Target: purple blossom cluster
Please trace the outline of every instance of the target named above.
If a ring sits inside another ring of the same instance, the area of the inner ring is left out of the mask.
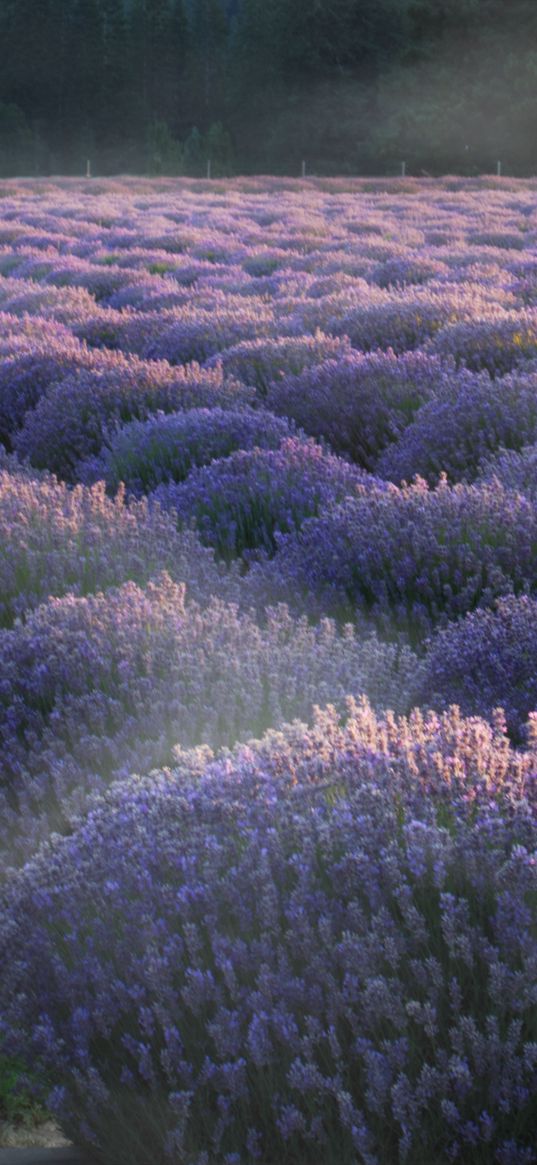
[[[480,470],[480,479],[486,482],[497,478],[507,489],[524,494],[534,502],[537,502],[537,445],[525,445],[519,449],[500,449],[496,455],[483,460]]]
[[[219,599],[206,599],[203,608],[189,599],[197,591],[164,575],[143,589],[131,582],[87,598],[67,596],[50,600],[0,636],[0,835],[4,859],[24,860],[52,830],[64,830],[75,814],[83,811],[89,796],[113,779],[170,762],[174,745],[186,748],[201,744],[223,747],[294,719],[310,717],[314,706],[333,702],[343,709],[346,696],[367,691],[376,704],[407,708],[419,669],[412,652],[404,644],[384,645],[370,632],[358,634],[350,626],[341,632],[327,619],[316,627],[292,618],[285,606],[269,611],[263,629],[252,616]]]
[[[209,182],[183,179],[16,180],[0,186],[0,1046],[28,1067],[34,1085],[67,1134],[105,1165],[275,1165],[449,1165],[536,1165],[537,766],[537,179],[290,179],[249,177]]]
[[[432,397],[449,372],[437,359],[420,352],[407,352],[398,357],[392,351],[365,353],[353,351],[324,361],[295,376],[287,375],[269,387],[266,403],[274,412],[292,417],[307,432],[316,438],[325,438],[336,452],[347,456],[366,469],[372,470],[382,450],[397,439],[410,423],[419,408]]]
[[[501,595],[535,591],[537,576],[537,509],[526,496],[508,491],[498,482],[450,486],[443,478],[434,491],[420,478],[411,486],[379,489],[357,485],[355,494],[317,516],[304,521],[300,530],[292,534],[276,534],[277,552],[272,560],[254,565],[248,582],[255,602],[262,604],[290,594],[297,606],[313,614],[329,613],[340,618],[352,618],[356,611],[363,612],[388,634],[395,628],[407,632],[417,643],[435,627],[479,607],[488,607]]]
[[[489,716],[498,705],[503,708],[507,726],[512,737],[518,741],[524,740],[525,728],[529,714],[537,709],[537,601],[526,595],[517,598],[510,596],[500,599],[493,610],[478,610],[440,630],[430,643],[425,658],[422,686],[418,696],[420,704],[431,704],[437,708],[456,704],[468,715]]]
[[[278,448],[283,439],[290,437],[294,430],[293,422],[260,410],[245,407],[240,409],[214,407],[167,414],[158,412],[145,421],[131,421],[113,432],[103,446],[100,455],[81,464],[78,468],[78,477],[87,484],[105,479],[109,491],[114,492],[123,482],[129,492],[139,496],[150,492],[163,483],[184,481],[193,467],[205,465],[218,458],[224,458],[236,451],[257,448]]]
[[[451,481],[472,480],[478,477],[482,461],[488,461],[498,449],[518,450],[525,444],[537,439],[537,370],[528,370],[493,379],[486,373],[460,372],[453,376],[446,376],[433,397],[422,406],[394,444],[384,450],[374,468],[379,475],[395,482],[411,481],[417,474],[434,484],[444,472]]]
[[[281,1159],[393,1165],[401,1161],[471,1161],[481,1165],[529,1165],[534,1160],[536,1041],[535,1002],[537,831],[525,793],[533,788],[527,759],[511,751],[499,725],[449,715],[381,720],[363,703],[349,706],[346,726],[328,713],[309,730],[296,727],[208,764],[199,753],[180,754],[175,769],[119,782],[93,804],[71,836],[53,839],[7,888],[0,930],[2,1030],[5,1046],[30,1065],[48,1105],[70,1136],[103,1162],[192,1161],[239,1165]]]
[[[468,368],[476,370],[485,369],[493,376],[505,374],[526,360],[537,360],[537,314],[535,310],[523,309],[518,312],[509,312],[499,309],[492,316],[480,318],[476,312],[476,317],[454,323],[438,332],[434,340],[429,346],[442,357],[451,357]]]
[[[13,438],[13,447],[17,453],[38,468],[48,468],[66,480],[76,480],[78,462],[99,453],[109,430],[118,423],[144,419],[159,411],[167,413],[194,408],[235,407],[251,402],[255,394],[237,381],[225,377],[221,366],[203,370],[197,363],[174,368],[164,361],[140,361],[136,357],[119,355],[106,369],[88,367],[72,373],[52,385],[40,398],[36,406],[25,415],[24,423]]]
[[[195,521],[203,543],[214,548],[218,556],[228,560],[252,550],[263,550],[270,555],[274,553],[278,535],[296,531],[306,519],[360,490],[366,492],[385,488],[384,483],[326,451],[312,440],[294,436],[283,439],[278,449],[244,449],[191,471],[185,481],[159,486],[151,495],[165,510],[174,512],[181,528]]]
[[[307,367],[319,365],[330,359],[336,359],[350,350],[348,338],[342,339],[326,336],[318,330],[314,335],[296,336],[242,341],[207,362],[208,366],[221,360],[225,373],[234,377],[246,384],[253,385],[263,398],[274,381],[288,383],[290,378],[298,375]]]
[[[113,502],[105,496],[104,482],[87,489],[80,485],[71,490],[48,474],[36,475],[9,457],[0,466],[0,627],[10,626],[15,619],[52,596],[89,594],[131,579],[143,584],[162,569],[168,570],[174,579],[186,583],[202,602],[217,594],[229,600],[237,597],[237,577],[214,561],[212,553],[201,545],[193,531],[178,532],[174,521],[156,506],[149,508],[145,500],[126,506],[121,490]]]

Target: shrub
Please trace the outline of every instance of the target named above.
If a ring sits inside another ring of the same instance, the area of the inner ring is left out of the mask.
[[[87,461],[78,468],[78,475],[85,483],[104,478],[109,489],[115,490],[122,481],[129,491],[139,495],[149,492],[162,483],[183,481],[193,467],[208,464],[216,458],[226,457],[236,450],[254,448],[277,448],[283,439],[292,433],[292,424],[265,411],[258,411],[248,408],[224,410],[216,407],[211,409],[191,409],[184,412],[166,415],[161,412],[145,421],[132,421],[111,434],[99,457]]]
[[[210,310],[200,305],[190,305],[176,309],[174,321],[153,341],[146,344],[143,355],[148,358],[169,360],[173,365],[190,361],[204,361],[245,339],[251,339],[269,334],[273,326],[273,315],[268,305],[261,300],[252,300],[233,302],[233,297],[229,297],[229,302],[224,295],[222,303],[216,303]]]
[[[81,370],[92,372],[109,371],[123,365],[123,357],[91,350],[70,335],[56,337],[41,326],[41,335],[37,337],[11,337],[0,346],[0,437],[6,445],[11,445],[13,432],[23,424],[26,413],[34,407],[50,386]]]
[[[333,332],[340,335],[348,335],[354,347],[368,351],[376,349],[391,349],[398,354],[418,347],[442,329],[449,334],[453,325],[460,319],[473,318],[479,298],[468,289],[464,289],[426,286],[423,290],[412,287],[398,293],[394,292],[383,302],[357,305],[334,321]]]
[[[267,602],[283,596],[313,613],[328,613],[347,619],[357,610],[375,619],[388,634],[396,628],[407,631],[417,642],[435,626],[482,606],[490,606],[499,595],[534,590],[537,577],[537,511],[526,498],[508,492],[497,482],[482,486],[448,485],[443,479],[434,491],[420,479],[410,487],[379,490],[359,488],[337,507],[306,521],[295,535],[276,536],[278,550],[273,561],[254,565],[249,584],[258,601]]]
[[[325,716],[311,732],[292,731],[202,769],[201,757],[185,757],[175,771],[119,783],[101,800],[71,838],[55,839],[8,887],[0,932],[3,961],[2,1024],[6,1046],[34,1068],[47,1103],[66,1133],[108,1165],[143,1165],[153,1159],[242,1164],[285,1159],[341,1165],[455,1160],[468,1165],[521,1165],[532,1160],[537,1112],[535,1092],[536,826],[519,794],[531,786],[527,767],[486,723],[450,717],[379,722],[365,705],[353,711],[344,730]]]
[[[204,609],[185,600],[185,588],[166,576],[142,589],[132,582],[89,598],[52,599],[11,630],[0,633],[0,787],[0,835],[4,860],[21,860],[53,829],[64,829],[75,813],[82,811],[89,795],[116,777],[171,762],[173,745],[228,745],[296,717],[309,718],[315,704],[343,703],[346,694],[368,691],[375,702],[389,700],[404,708],[418,672],[413,654],[403,646],[384,647],[374,637],[354,634],[350,628],[341,635],[329,620],[317,628],[291,618],[285,607],[268,613],[263,629],[249,616],[215,598]]]
[[[34,607],[51,595],[60,596],[68,592],[84,595],[130,579],[143,583],[161,569],[168,569],[174,578],[188,583],[201,601],[216,593],[232,599],[236,596],[237,578],[215,563],[212,555],[191,531],[177,532],[174,522],[155,506],[149,511],[146,501],[125,506],[121,492],[113,502],[106,498],[103,484],[87,488],[78,486],[71,490],[48,475],[37,477],[26,468],[20,467],[9,457],[0,466],[0,628],[11,625],[15,617]]]
[[[473,480],[478,474],[481,461],[502,446],[517,450],[525,443],[537,438],[537,377],[512,374],[493,381],[487,374],[459,373],[451,378],[445,378],[433,400],[424,404],[396,443],[386,450],[378,461],[376,469],[380,475],[398,483],[403,479],[410,481],[417,474],[432,483],[437,482],[444,471],[452,481]]]
[[[221,359],[225,374],[236,377],[244,383],[254,386],[260,395],[265,396],[269,390],[271,383],[301,373],[306,367],[319,364],[330,358],[336,358],[349,350],[349,343],[346,338],[340,339],[326,336],[318,330],[314,335],[268,338],[253,340],[245,340],[221,353],[207,362],[208,367]]]
[[[485,369],[493,376],[501,376],[527,360],[537,358],[537,316],[530,310],[515,312],[498,311],[493,316],[482,319],[476,318],[455,323],[439,332],[430,346],[430,350],[436,352],[443,358],[447,356],[475,371]]]
[[[445,371],[439,361],[420,353],[406,353],[398,357],[392,350],[368,354],[353,352],[309,368],[296,377],[286,376],[269,389],[266,405],[275,412],[292,417],[305,431],[316,437],[325,437],[335,451],[345,454],[367,469],[373,468],[381,451],[401,434],[421,405],[430,397],[444,377]]]
[[[14,438],[14,445],[17,452],[38,468],[48,468],[67,480],[76,480],[78,462],[98,453],[108,432],[115,424],[136,419],[146,419],[150,414],[159,410],[167,413],[189,408],[239,406],[250,401],[254,393],[235,381],[225,379],[220,366],[210,370],[201,369],[197,364],[172,369],[166,362],[142,362],[135,357],[121,358],[117,367],[106,372],[83,371],[65,378],[61,383],[51,387],[25,419],[24,425]]]
[[[30,281],[4,280],[0,293],[0,301],[3,312],[16,316],[33,315],[68,325],[77,320],[81,314],[89,314],[95,307],[95,301],[88,292],[80,288],[56,288],[36,285]]]
[[[529,714],[537,709],[537,602],[527,596],[517,598],[510,596],[498,600],[494,610],[476,611],[437,633],[428,646],[422,685],[419,694],[419,702],[442,708],[457,703],[467,715],[490,716],[493,709],[500,705],[504,710],[509,733],[519,742],[523,737],[523,730]]]
[[[240,450],[207,466],[192,470],[185,482],[158,487],[151,496],[165,508],[176,513],[179,526],[196,522],[202,542],[214,548],[218,556],[228,560],[247,551],[260,548],[271,554],[275,551],[277,532],[296,531],[307,517],[317,514],[325,506],[354,492],[359,485],[369,488],[369,479],[359,470],[310,441],[293,437],[283,440],[278,450],[255,449],[247,451]],[[381,485],[371,478],[371,488]]]
[[[505,488],[523,494],[535,503],[537,499],[537,445],[523,446],[520,450],[505,449],[499,450],[495,457],[485,458],[480,468],[480,478],[484,481],[499,480]]]

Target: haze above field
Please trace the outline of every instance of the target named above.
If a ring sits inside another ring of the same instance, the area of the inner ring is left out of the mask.
[[[209,158],[213,175],[253,171],[298,174],[305,159],[309,173],[396,173],[404,159],[408,172],[495,172],[497,161],[514,174],[535,173],[534,141],[537,122],[537,11],[533,0],[321,0],[124,0],[0,0],[0,175],[84,173],[88,157],[95,173],[205,174]]]

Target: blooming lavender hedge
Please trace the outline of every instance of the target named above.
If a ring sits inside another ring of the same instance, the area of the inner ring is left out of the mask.
[[[489,716],[493,709],[502,705],[510,735],[519,742],[523,740],[528,715],[537,708],[537,601],[526,596],[518,597],[509,596],[499,600],[494,610],[476,611],[440,631],[431,641],[426,654],[424,677],[417,696],[420,703],[441,707],[458,704],[466,714]]]
[[[318,514],[323,507],[342,499],[360,487],[364,490],[383,488],[383,484],[315,444],[297,437],[283,439],[277,450],[263,449],[241,450],[201,468],[192,470],[185,482],[159,486],[151,496],[165,509],[175,513],[180,527],[195,521],[203,543],[214,548],[219,557],[229,560],[250,550],[261,549],[272,555],[276,547],[276,534],[297,530],[308,517]]]
[[[324,716],[310,732],[296,729],[203,768],[201,756],[185,756],[175,771],[119,783],[97,803],[72,837],[54,840],[11,884],[5,896],[0,942],[4,965],[1,1030],[7,1047],[31,1066],[45,1100],[66,1133],[107,1165],[146,1165],[147,1160],[244,1165],[252,1161],[324,1161],[331,1165],[391,1165],[448,1160],[487,1165],[529,1165],[535,1158],[537,1031],[534,1000],[536,945],[536,825],[525,799],[529,767],[485,721],[462,721],[459,715],[381,722],[366,705],[351,709],[346,728]]]
[[[194,407],[237,406],[250,402],[254,394],[238,382],[224,377],[221,367],[202,369],[196,364],[172,369],[166,362],[142,361],[130,356],[105,372],[88,370],[65,377],[59,384],[53,385],[26,416],[24,424],[13,439],[14,449],[38,468],[48,468],[67,480],[76,480],[78,462],[100,451],[107,431],[117,423],[146,418],[156,411],[171,412]]]
[[[15,619],[51,596],[87,594],[132,579],[143,584],[160,570],[167,569],[175,579],[189,584],[202,602],[215,593],[232,600],[238,595],[236,576],[218,564],[192,531],[177,532],[175,523],[156,506],[149,509],[145,501],[126,506],[121,491],[113,502],[106,497],[103,483],[87,489],[79,485],[72,491],[46,473],[38,476],[6,457],[0,467],[0,627],[10,626]]]
[[[334,338],[317,331],[314,335],[283,337],[253,340],[245,340],[207,361],[207,366],[211,366],[221,359],[225,373],[235,377],[244,383],[255,386],[260,395],[266,396],[272,382],[298,374],[311,365],[318,365],[331,358],[337,358],[349,350],[349,342],[347,338]]]
[[[517,450],[524,444],[537,438],[537,372],[523,374],[512,374],[493,380],[486,374],[459,374],[451,378],[445,378],[432,399],[423,405],[395,444],[385,450],[375,466],[380,475],[398,483],[403,479],[409,482],[417,474],[434,484],[444,471],[452,481],[471,480],[477,476],[482,462],[501,447]]]
[[[507,488],[516,492],[520,492],[535,502],[537,501],[537,445],[527,445],[519,450],[501,449],[495,457],[485,458],[480,468],[480,480],[487,481],[497,479]]]
[[[440,362],[419,352],[405,353],[398,357],[390,350],[368,354],[355,352],[327,360],[295,377],[287,376],[270,387],[266,403],[274,412],[292,417],[307,432],[316,437],[325,437],[334,450],[347,456],[368,470],[373,469],[382,450],[397,438],[411,422],[416,412],[434,393],[445,377],[445,372]]]
[[[115,374],[125,366],[122,354],[92,350],[69,334],[56,336],[53,329],[47,329],[45,334],[38,337],[11,336],[0,343],[0,436],[5,445],[11,446],[14,434],[24,422],[26,413],[33,409],[51,386],[80,371]]]
[[[236,606],[211,599],[204,608],[185,600],[185,587],[166,576],[142,589],[132,582],[93,597],[51,599],[10,630],[0,633],[0,834],[3,855],[20,861],[54,828],[64,828],[75,812],[83,810],[89,795],[113,778],[170,762],[173,745],[229,745],[298,716],[307,719],[316,704],[335,702],[342,706],[346,694],[367,691],[376,704],[406,708],[419,673],[415,658],[405,645],[384,646],[371,634],[356,635],[350,627],[339,633],[331,621],[312,628],[306,620],[293,620],[284,606],[269,613],[262,631],[251,615],[239,613]]]
[[[283,439],[291,436],[294,426],[284,418],[279,418],[264,410],[215,408],[189,409],[184,412],[166,415],[160,411],[145,421],[133,421],[121,427],[109,437],[99,456],[81,464],[77,469],[78,477],[86,483],[104,479],[109,490],[115,491],[122,481],[130,492],[139,495],[147,493],[164,483],[184,480],[193,467],[205,465],[215,459],[229,456],[234,451],[255,448],[277,448]]]
[[[354,495],[319,516],[305,521],[297,534],[276,536],[277,552],[273,560],[253,566],[249,585],[257,602],[273,601],[284,594],[293,596],[293,602],[314,614],[327,613],[349,619],[356,610],[365,613],[389,634],[395,629],[404,630],[417,642],[433,628],[481,606],[490,606],[499,595],[535,591],[537,576],[537,511],[528,499],[504,489],[498,481],[477,486],[457,485],[451,488],[443,478],[434,491],[421,479],[406,488],[366,489],[358,485]]]
[[[505,374],[525,361],[537,359],[537,316],[533,310],[518,312],[499,312],[491,318],[475,319],[459,322],[439,331],[431,345],[431,349],[443,357],[448,356],[474,370],[486,369],[492,376]]]

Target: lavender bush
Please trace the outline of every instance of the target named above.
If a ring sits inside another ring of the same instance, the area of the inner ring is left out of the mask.
[[[185,756],[175,771],[121,782],[99,801],[72,837],[54,840],[11,884],[5,896],[0,945],[7,969],[1,990],[4,1041],[37,1073],[45,1100],[67,1133],[107,1165],[145,1165],[148,1159],[233,1165],[280,1160],[375,1165],[451,1160],[480,1165],[529,1165],[534,1159],[536,1042],[535,987],[536,826],[523,795],[527,770],[498,731],[457,716],[382,723],[364,706],[353,711],[344,730],[326,716],[311,732],[292,731],[203,768],[201,756]]]
[[[433,399],[424,404],[397,442],[383,452],[376,465],[376,473],[398,483],[403,480],[410,481],[417,474],[435,484],[444,471],[451,481],[471,480],[478,476],[481,462],[501,447],[517,450],[525,443],[537,438],[537,374],[512,374],[493,380],[486,374],[459,373],[451,378],[444,377]]]
[[[430,348],[443,357],[448,356],[474,370],[486,369],[493,376],[505,374],[528,359],[535,361],[537,357],[537,315],[528,310],[516,313],[501,311],[491,318],[475,319],[459,322],[438,332]]]
[[[421,479],[407,488],[368,489],[358,486],[354,495],[319,516],[305,521],[297,534],[276,535],[277,552],[273,560],[253,566],[250,584],[258,602],[272,601],[284,594],[292,595],[295,603],[316,615],[327,612],[348,619],[356,609],[373,618],[388,634],[395,628],[407,631],[417,642],[435,626],[482,606],[490,606],[499,595],[534,591],[537,574],[537,512],[528,499],[504,489],[498,481],[478,486],[450,485],[443,479],[434,491]]]
[[[338,339],[328,336],[319,331],[312,336],[283,337],[253,340],[245,340],[207,361],[207,366],[211,366],[220,359],[226,374],[232,376],[249,385],[253,385],[261,396],[266,396],[272,382],[277,381],[300,374],[306,367],[322,364],[330,358],[337,358],[349,351],[349,342],[346,338]]]
[[[392,350],[367,354],[353,352],[334,359],[327,360],[295,377],[287,375],[269,388],[266,403],[274,412],[292,417],[311,436],[326,438],[334,450],[347,456],[368,470],[372,470],[382,449],[398,438],[422,404],[432,396],[445,377],[445,371],[439,361],[420,352],[406,353],[398,357]]]
[[[524,732],[529,713],[537,709],[537,602],[527,596],[516,598],[509,596],[499,600],[494,610],[477,611],[439,631],[428,646],[422,685],[417,697],[420,703],[441,707],[458,704],[466,714],[489,716],[495,707],[502,705],[510,735],[519,742],[524,739]]]
[[[213,599],[203,608],[188,600],[190,589],[166,576],[142,589],[132,582],[93,597],[52,599],[0,636],[0,834],[4,858],[23,859],[51,829],[62,829],[85,804],[89,795],[112,778],[170,762],[173,745],[228,745],[296,717],[310,717],[314,705],[336,702],[342,707],[346,694],[367,691],[376,704],[406,707],[419,672],[415,658],[405,645],[383,646],[371,633],[358,635],[349,627],[341,633],[327,620],[314,629],[306,620],[293,620],[285,607],[270,611],[262,631],[252,616],[239,613],[237,607]]]
[[[122,481],[130,492],[139,495],[147,493],[164,483],[183,481],[193,467],[205,465],[216,459],[229,456],[234,451],[255,448],[278,448],[283,439],[292,436],[293,424],[264,410],[215,408],[189,409],[184,412],[166,415],[160,411],[145,421],[133,421],[121,427],[108,438],[99,456],[81,464],[77,469],[78,477],[86,483],[104,479],[109,490],[115,491]]]
[[[311,441],[292,436],[283,440],[277,450],[243,450],[214,461],[208,466],[192,470],[185,482],[159,486],[151,496],[165,509],[175,513],[180,527],[195,521],[203,544],[213,547],[218,556],[228,560],[259,547],[271,554],[275,550],[277,533],[297,530],[305,519],[319,513],[322,508],[351,494],[359,487],[363,490],[382,488],[382,484]]]
[[[171,412],[194,407],[237,406],[250,402],[254,394],[238,382],[224,378],[221,367],[204,370],[196,364],[173,369],[165,362],[143,362],[131,356],[106,372],[87,370],[67,377],[49,390],[26,416],[23,426],[12,441],[16,451],[37,467],[49,468],[68,481],[76,479],[78,462],[99,452],[108,430],[119,422],[146,418],[156,411]]]
[[[91,372],[113,373],[124,366],[124,360],[121,355],[90,350],[69,333],[55,336],[54,329],[47,329],[41,337],[11,336],[0,343],[0,437],[6,445],[11,446],[14,432],[23,424],[26,413],[35,407],[50,386],[60,382],[80,370]]]
[[[523,494],[535,502],[537,501],[537,445],[527,445],[519,450],[501,449],[495,457],[485,458],[480,468],[480,479],[484,481],[499,480],[506,488]]]
[[[189,584],[202,602],[216,593],[229,600],[237,596],[237,577],[215,562],[212,553],[201,545],[193,531],[178,532],[175,523],[156,506],[149,509],[145,500],[126,507],[121,491],[113,502],[106,497],[103,484],[87,489],[80,485],[71,491],[48,474],[37,476],[7,457],[0,466],[0,627],[10,626],[14,620],[52,595],[83,595],[132,579],[142,584],[162,569],[167,569],[175,579]]]

